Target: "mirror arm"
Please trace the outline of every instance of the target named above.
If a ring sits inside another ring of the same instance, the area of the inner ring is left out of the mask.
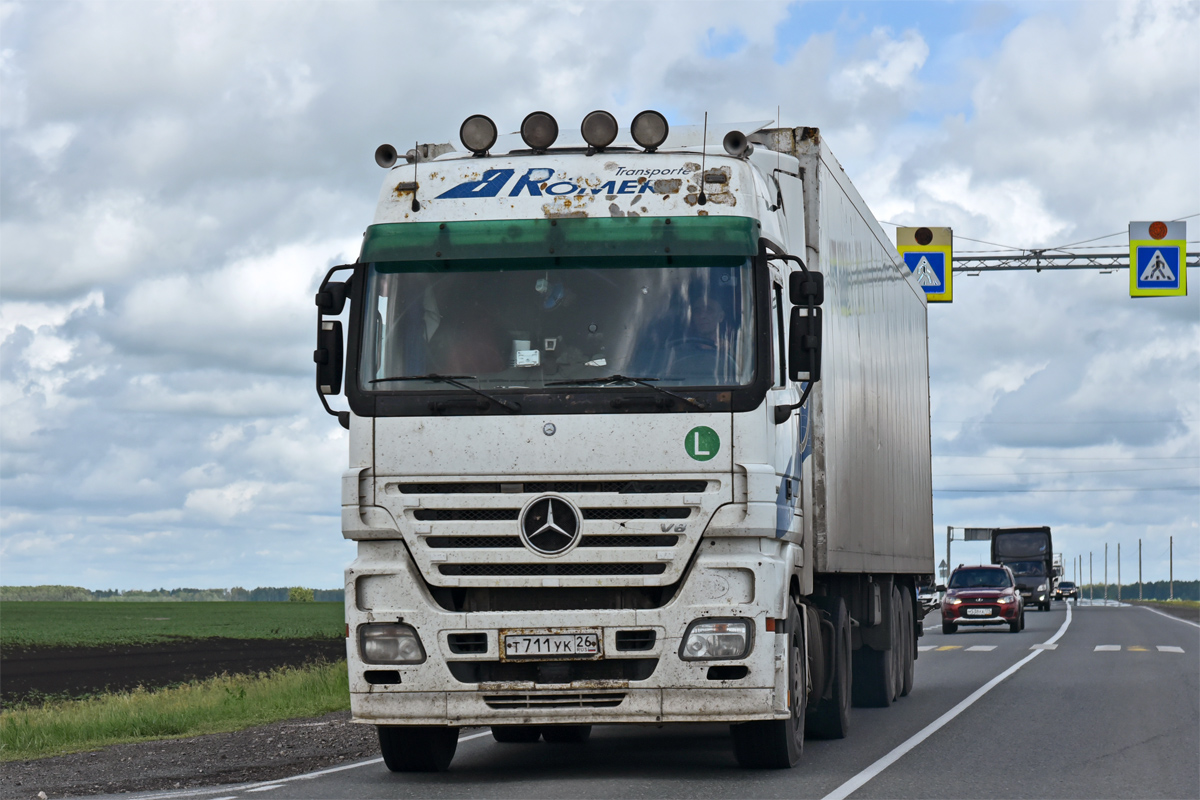
[[[357,264],[345,264],[332,267],[327,272],[314,298],[318,311],[317,323],[318,337],[318,347],[313,354],[314,363],[318,366],[317,392],[322,405],[327,413],[336,417],[340,425],[348,431],[350,413],[346,411],[335,411],[330,407],[325,394],[321,391],[319,367],[330,363],[330,351],[320,346],[324,327],[324,316],[328,314],[334,316],[341,314],[345,307],[345,303],[352,288],[353,277],[343,282],[331,282],[333,275],[340,271],[356,269]],[[340,323],[336,323],[336,329],[340,332]],[[344,363],[340,363],[338,369],[344,369]],[[341,343],[339,339],[339,361],[340,359]]]

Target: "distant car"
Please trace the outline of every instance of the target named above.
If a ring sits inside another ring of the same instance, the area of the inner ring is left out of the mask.
[[[918,592],[918,599],[921,606],[927,612],[937,608],[939,605],[939,594],[935,586],[921,586]]]
[[[1011,570],[1002,565],[979,565],[975,566],[961,566],[953,571],[945,588],[946,594],[941,604],[942,630],[945,635],[955,633],[960,625],[1008,625],[1010,632],[1016,633],[1024,628],[1024,603]]]
[[[1062,581],[1055,587],[1054,594],[1055,599],[1078,599],[1079,595],[1079,588],[1072,582]]]

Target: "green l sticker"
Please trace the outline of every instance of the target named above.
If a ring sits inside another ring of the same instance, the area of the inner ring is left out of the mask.
[[[689,456],[698,461],[706,461],[715,457],[720,447],[719,435],[712,428],[705,426],[699,426],[694,428],[686,434],[684,444],[685,449]]]

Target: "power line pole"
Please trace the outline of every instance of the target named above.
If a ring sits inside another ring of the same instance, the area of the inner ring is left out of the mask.
[[[1138,583],[1139,592],[1138,597],[1139,601],[1143,599],[1142,561],[1142,541],[1139,537],[1138,544],[1138,576],[1139,574]]]
[[[1105,542],[1104,561],[1104,570],[1103,574],[1104,580],[1104,600],[1106,607],[1108,603],[1108,582],[1107,578],[1108,556],[1108,544]]]
[[[1094,588],[1093,565],[1093,555],[1091,551],[1089,551],[1089,604],[1091,604],[1094,599]]]
[[[1117,548],[1117,600],[1118,604],[1121,603],[1122,598],[1121,579],[1121,543],[1118,541]]]
[[[1169,564],[1169,599],[1174,600],[1173,591],[1173,536],[1170,537]]]

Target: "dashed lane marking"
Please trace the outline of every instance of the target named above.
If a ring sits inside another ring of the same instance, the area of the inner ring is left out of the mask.
[[[1094,652],[1120,651],[1122,646],[1118,645],[1098,645],[1094,648]]]
[[[976,646],[967,647],[965,652],[988,652],[992,651],[996,649],[996,645],[974,645]]]
[[[962,649],[962,646],[947,645],[935,647],[937,651],[948,651]]]
[[[934,645],[924,645],[917,648],[919,652],[926,652],[934,650],[938,647]]]
[[[1132,652],[1149,652],[1147,648],[1139,646],[1133,645],[1135,646],[1129,646],[1126,650]]]
[[[1185,651],[1182,647],[1172,646],[1168,646],[1158,645],[1156,647],[1159,652],[1176,653],[1184,653]]]
[[[1028,649],[1033,650],[1053,650],[1057,649],[1058,645],[1056,644],[1035,644]]]
[[[1002,682],[1015,673],[1025,665],[1040,655],[1040,650],[1031,653],[993,678],[945,713],[901,744],[825,796],[822,800],[844,800],[883,771],[947,724]],[[1065,633],[1072,621],[1072,608],[1068,605],[1064,622],[1058,630],[1045,644],[1052,644],[1058,641]]]

